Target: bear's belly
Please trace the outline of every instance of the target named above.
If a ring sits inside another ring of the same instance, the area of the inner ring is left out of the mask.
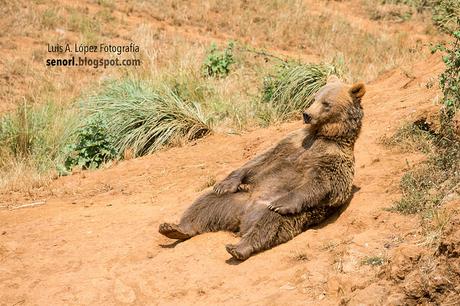
[[[284,164],[275,165],[268,167],[261,171],[251,184],[250,188],[251,192],[249,206],[252,210],[256,207],[262,208],[268,206],[268,204],[292,191],[292,190],[305,183],[308,178],[305,174],[298,171],[292,163],[282,163]]]
[[[268,165],[263,169],[253,178],[252,185],[255,193],[264,194],[286,193],[299,186],[305,183],[308,178],[309,173],[303,167],[299,167],[299,165],[286,159],[282,161]]]

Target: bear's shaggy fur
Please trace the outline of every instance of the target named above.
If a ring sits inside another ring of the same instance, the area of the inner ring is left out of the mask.
[[[290,134],[269,150],[248,162],[240,168],[230,173],[227,178],[215,185],[213,190],[202,195],[186,210],[178,224],[162,223],[159,228],[160,233],[170,238],[184,240],[201,233],[225,230],[239,233],[241,239],[238,244],[225,246],[227,250],[235,259],[244,260],[254,254],[288,241],[308,228],[321,222],[351,197],[354,172],[354,144],[360,132],[363,114],[361,104],[361,99],[365,92],[365,86],[360,83],[351,86],[341,83],[337,77],[330,77],[326,85],[317,92],[313,104],[302,113],[307,126]]]

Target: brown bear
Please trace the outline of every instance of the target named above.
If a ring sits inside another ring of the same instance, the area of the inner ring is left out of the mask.
[[[351,197],[354,172],[354,144],[360,132],[363,114],[361,103],[361,99],[365,93],[365,86],[361,83],[350,86],[343,83],[334,76],[329,78],[327,84],[316,93],[314,101],[302,114],[306,127],[292,133],[264,153],[256,157],[228,175],[225,179],[214,186],[213,190],[202,195],[186,210],[178,224],[162,223],[159,228],[160,233],[172,239],[184,240],[205,232],[213,232],[223,230],[237,232],[241,237],[240,243],[227,245],[226,249],[235,259],[244,260],[254,254],[288,241],[308,228],[321,222]]]

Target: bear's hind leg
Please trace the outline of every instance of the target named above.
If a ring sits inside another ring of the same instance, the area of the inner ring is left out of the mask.
[[[161,224],[159,228],[159,232],[169,238],[185,240],[199,234],[207,232],[214,232],[224,230],[235,232],[239,231],[240,221],[245,209],[245,204],[247,200],[247,193],[237,193],[218,195],[210,192],[198,198],[184,213],[178,225],[174,224],[166,223]]]
[[[275,212],[271,211],[267,208],[256,222],[244,233],[240,242],[234,245],[230,244],[226,245],[226,250],[235,258],[239,260],[245,260],[255,253],[269,249],[277,245],[287,242],[302,232],[303,224],[301,214],[298,216],[283,216]]]

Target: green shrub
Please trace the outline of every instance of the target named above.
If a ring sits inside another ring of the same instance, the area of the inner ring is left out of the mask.
[[[116,155],[113,138],[109,133],[107,125],[107,119],[103,116],[99,114],[95,114],[87,119],[83,126],[80,127],[76,132],[76,143],[66,146],[67,156],[65,163],[66,170],[70,170],[75,166],[79,166],[84,169],[93,168],[97,168],[106,161],[114,159]]]
[[[190,140],[201,137],[210,132],[210,121],[203,113],[199,104],[180,98],[171,88],[153,89],[148,83],[129,79],[108,83],[103,91],[89,98],[85,106],[91,117],[102,115],[107,119],[107,129],[109,134],[113,136],[113,144],[116,149],[117,155],[121,156],[126,150],[132,150],[135,156],[139,156],[152,153],[162,147],[183,139]]]
[[[204,61],[202,67],[203,75],[206,77],[224,77],[228,75],[230,71],[230,67],[234,62],[234,57],[233,53],[234,43],[230,42],[227,47],[223,50],[219,50],[216,44],[212,42],[209,52]]]
[[[330,65],[318,64],[304,64],[292,63],[283,63],[275,72],[275,73],[264,78],[263,87],[261,97],[262,104],[259,111],[259,116],[264,120],[272,121],[285,120],[309,106],[314,99],[314,95],[321,87],[325,85],[329,75],[338,73],[337,69]]]
[[[430,5],[432,8],[432,15],[433,21],[442,31],[446,32],[451,33],[459,29],[458,19],[460,18],[460,1],[456,0],[431,0]]]
[[[442,112],[441,122],[446,133],[451,134],[451,120],[460,107],[460,17],[457,21],[459,26],[457,31],[453,32],[454,41],[449,46],[441,46],[441,49],[447,54],[442,58],[446,66],[446,70],[440,75],[440,86],[444,95],[443,101],[444,105]]]

